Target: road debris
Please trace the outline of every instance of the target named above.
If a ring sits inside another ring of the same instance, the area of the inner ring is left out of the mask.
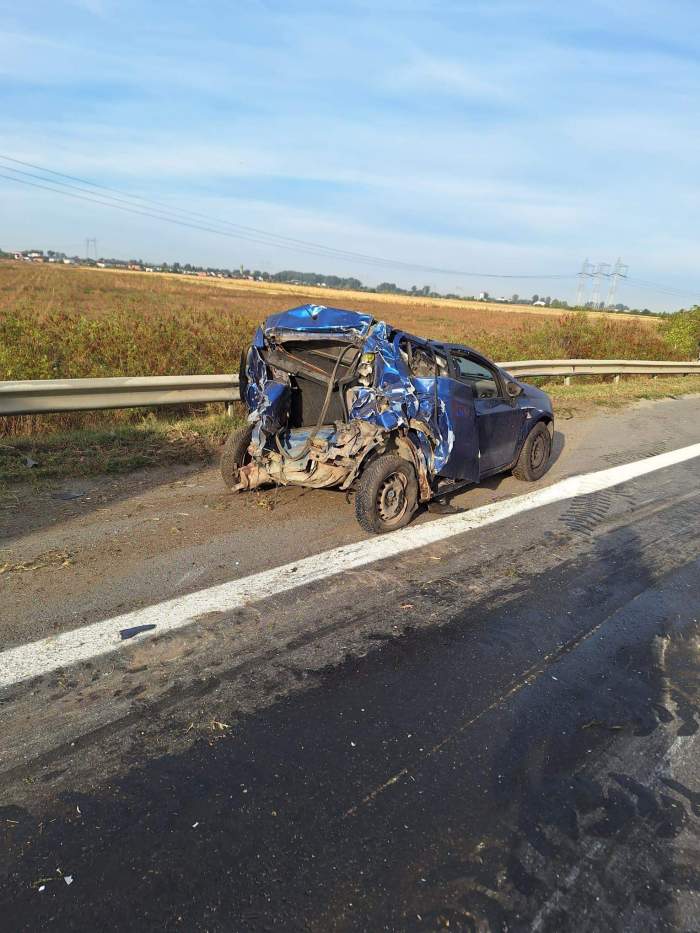
[[[50,567],[62,568],[70,565],[74,563],[73,555],[68,550],[50,550],[32,559],[24,561],[7,561],[0,565],[0,575],[7,573],[28,572]]]
[[[156,628],[156,624],[144,624],[120,630],[120,634],[121,640],[127,640],[145,632],[153,630]]]
[[[612,724],[596,719],[592,719],[581,726],[582,731],[592,728],[601,728],[608,729],[612,731],[618,731],[623,729],[625,725],[619,724]]]

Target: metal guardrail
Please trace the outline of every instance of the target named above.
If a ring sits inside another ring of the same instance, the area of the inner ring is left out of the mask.
[[[239,399],[238,374],[219,375],[207,375],[13,381],[0,382],[0,416],[9,416],[116,408],[147,407],[216,402],[231,403]],[[564,376],[567,382],[575,375],[614,375],[618,380],[621,375],[677,375],[700,374],[700,362],[611,360],[573,360],[537,360],[504,362],[497,364],[516,378],[534,376]]]
[[[700,362],[671,361],[621,360],[602,360],[570,359],[568,360],[537,360],[504,362],[497,365],[516,377],[531,376],[616,375],[677,375],[700,374]]]
[[[54,380],[0,381],[0,415],[21,415],[116,408],[149,407],[195,403],[220,402],[229,403],[239,398],[238,375],[221,375],[94,378]]]

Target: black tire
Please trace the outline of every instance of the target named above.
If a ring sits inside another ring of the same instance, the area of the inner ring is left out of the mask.
[[[355,512],[357,520],[364,530],[374,534],[392,531],[404,526],[409,522],[416,508],[418,493],[418,485],[415,470],[412,464],[397,455],[385,454],[371,462],[361,474],[357,483],[355,497]]]
[[[541,478],[548,469],[551,452],[552,440],[550,432],[546,424],[540,420],[532,429],[526,439],[512,473],[520,480],[532,482]]]
[[[252,436],[252,425],[247,425],[232,432],[227,439],[222,452],[220,464],[221,474],[225,484],[230,488],[237,486],[239,469],[251,459],[248,450]]]

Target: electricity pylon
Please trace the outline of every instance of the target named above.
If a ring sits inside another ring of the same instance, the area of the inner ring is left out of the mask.
[[[612,273],[611,278],[606,305],[611,308],[614,303],[618,282],[620,278],[626,278],[630,267],[622,262],[621,258],[618,258]]]
[[[578,274],[578,282],[576,302],[576,307],[583,307],[585,294],[587,287],[587,281],[592,275],[594,268],[593,264],[587,259],[585,259]]]
[[[609,263],[598,263],[593,274],[593,281],[592,306],[596,310],[600,305],[600,297],[603,278],[609,276],[611,267]]]

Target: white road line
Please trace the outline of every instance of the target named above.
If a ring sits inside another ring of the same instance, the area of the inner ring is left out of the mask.
[[[200,617],[212,612],[228,612],[244,606],[365,565],[433,544],[543,506],[599,491],[700,456],[699,443],[659,455],[600,471],[568,478],[526,494],[425,523],[411,526],[396,532],[336,548],[301,560],[154,605],[0,652],[0,689],[49,672],[119,650],[145,638],[156,637],[196,623]],[[119,631],[139,626],[156,626],[151,630],[122,642]]]

